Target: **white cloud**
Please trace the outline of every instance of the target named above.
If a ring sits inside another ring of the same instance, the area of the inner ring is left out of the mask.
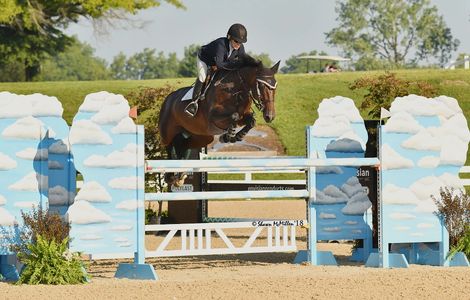
[[[419,166],[417,167],[426,168],[435,168],[439,166],[440,161],[439,157],[433,156],[425,156],[420,159],[417,164]]]
[[[436,226],[434,224],[424,223],[419,223],[417,226],[417,228],[422,229],[432,228]]]
[[[104,187],[97,182],[95,181],[91,181],[89,182],[85,182],[85,183],[82,187],[77,194],[75,198],[76,201],[83,201],[83,200],[91,202],[101,202],[105,203],[107,202],[111,202],[112,199],[110,195]]]
[[[461,166],[465,165],[466,159],[467,158],[468,142],[465,142],[455,136],[447,136],[442,138],[442,149],[440,153],[440,165],[448,165]]]
[[[126,238],[122,237],[118,237],[113,240],[115,242],[122,243],[126,243],[130,241]]]
[[[126,243],[119,244],[119,247],[131,247],[132,245],[132,244],[128,242]]]
[[[416,233],[411,233],[410,236],[420,237],[425,235],[424,234],[419,232],[414,232]]]
[[[113,152],[106,156],[98,155],[92,155],[84,160],[84,165],[88,167],[103,168],[113,168],[138,167],[143,166],[144,163],[143,160],[138,160],[137,157],[143,157],[144,148],[135,144],[129,144],[121,150]]]
[[[57,98],[37,93],[29,95],[25,95],[32,106],[32,115],[36,117],[53,116],[61,117],[63,112],[62,104]]]
[[[7,210],[1,207],[0,208],[0,226],[11,226],[16,224],[16,221],[14,216],[10,214]]]
[[[468,127],[467,121],[465,117],[462,113],[453,116],[449,119],[444,121],[439,129],[439,134],[442,136],[456,136],[464,142],[470,142],[470,131]]]
[[[413,134],[417,133],[424,128],[419,124],[417,120],[414,119],[412,115],[408,113],[403,111],[392,115],[392,116],[383,127],[385,132],[396,133],[408,133]],[[393,103],[392,106],[393,108]]]
[[[18,201],[14,203],[14,205],[15,207],[27,209],[31,209],[35,208],[39,206],[38,202],[34,201]]]
[[[434,136],[429,132],[425,129],[424,129],[402,142],[401,146],[404,148],[416,150],[433,151],[441,151],[441,140],[437,137]]]
[[[336,219],[336,215],[332,213],[326,213],[322,212],[321,214],[320,212],[319,218],[322,219]]]
[[[424,213],[433,213],[437,211],[438,210],[436,205],[430,198],[429,200],[421,201],[418,205],[414,211]]]
[[[418,199],[422,201],[431,200],[431,195],[435,196],[435,197],[439,196],[440,188],[444,186],[443,182],[434,176],[428,176],[420,179],[416,181],[410,186],[410,190],[415,194]]]
[[[42,139],[45,135],[47,131],[43,126],[43,124],[40,120],[30,116],[29,116],[17,120],[17,121],[3,130],[2,135],[4,138],[21,139],[29,139],[38,140]]]
[[[351,122],[363,122],[362,118],[352,99],[340,96],[336,96],[328,99],[323,99],[318,108],[318,113],[320,117],[325,117],[332,116],[330,117],[339,116],[344,116]]]
[[[48,186],[48,177],[38,173],[32,172],[31,172],[18,181],[12,184],[7,188],[11,190],[26,191],[31,191],[36,192],[40,190],[42,191],[47,190]]]
[[[70,131],[69,139],[71,144],[112,144],[112,139],[107,133],[102,130],[100,126],[96,124],[89,120],[78,120],[72,124]]]
[[[394,230],[399,231],[408,231],[412,228],[408,226],[397,226],[393,228]]]
[[[0,111],[0,118],[21,118],[33,115],[32,114],[32,104],[23,96],[22,96],[7,92],[0,92],[0,105],[2,108]]]
[[[16,157],[27,160],[29,160],[44,161],[48,159],[48,150],[44,148],[39,149],[30,147],[15,153]]]
[[[434,98],[437,101],[442,103],[446,106],[455,114],[462,113],[462,111],[459,105],[457,100],[454,98],[442,95]]]
[[[115,94],[112,94],[106,91],[102,91],[98,92],[89,94],[85,97],[84,101],[79,108],[80,113],[81,112],[98,112],[103,105],[105,104],[106,98]]]
[[[334,166],[325,166],[323,167],[317,167],[315,168],[315,172],[318,174],[342,174],[343,172],[340,167]]]
[[[392,213],[389,215],[391,219],[400,220],[412,220],[416,218],[416,216],[408,213]]]
[[[116,126],[111,129],[112,133],[117,134],[135,134],[137,131],[137,127],[133,120],[129,117],[126,117],[119,121],[119,122]]]
[[[356,221],[345,221],[344,224],[347,225],[356,225],[359,223]]]
[[[351,230],[351,233],[356,234],[361,234],[362,232],[362,230],[356,229],[355,230]]]
[[[457,175],[449,173],[445,172],[447,173],[445,173],[438,177],[441,182],[442,180],[443,186],[445,186],[451,188],[460,189],[464,189],[463,185],[461,180]]]
[[[91,119],[94,122],[98,124],[115,124],[124,118],[128,116],[130,108],[128,103],[126,99],[121,95],[111,95],[106,98],[104,105],[100,109]]]
[[[323,231],[330,232],[340,232],[341,230],[341,228],[339,227],[326,227],[322,228]]]
[[[103,239],[103,237],[99,235],[95,234],[87,234],[82,236],[78,239],[83,240],[98,240]]]
[[[391,147],[387,144],[382,145],[382,166],[384,170],[399,169],[411,168],[414,167],[414,163],[409,159],[405,158],[402,156]]]
[[[133,226],[131,225],[119,225],[111,227],[111,231],[129,231],[133,229]]]
[[[362,147],[361,143],[356,140],[351,139],[347,138],[340,138],[339,140],[333,141],[327,145],[326,150],[326,151],[341,152],[352,153],[359,152],[363,152],[364,150]]]
[[[3,205],[5,205],[7,201],[5,197],[2,195],[0,195],[0,206]]]
[[[121,202],[116,205],[116,208],[124,210],[133,211],[134,211],[139,207],[143,207],[143,201],[140,201],[140,202],[134,199],[135,200],[126,200]]]
[[[347,118],[341,116],[339,117],[319,117],[315,122],[312,128],[312,135],[316,137],[338,137],[345,133],[353,130],[349,121]]]
[[[386,184],[383,193],[383,202],[386,204],[410,205],[417,205],[419,201],[415,194],[411,190],[407,188],[402,188],[392,184]]]
[[[67,154],[70,152],[69,147],[67,142],[64,142],[64,140],[58,140],[49,146],[48,151],[49,149],[49,153],[54,154]]]
[[[347,203],[345,207],[342,208],[342,213],[348,215],[361,215],[365,213],[372,205],[367,195],[363,192],[359,192],[352,197],[351,198]]]
[[[336,203],[345,202],[348,200],[348,196],[342,191],[337,187],[333,185],[328,185],[323,191],[323,193],[327,196],[333,197],[333,198],[337,199]]]
[[[10,170],[15,168],[17,167],[17,163],[15,160],[11,158],[7,155],[1,152],[0,153],[0,171]]]
[[[67,205],[72,203],[75,195],[73,192],[70,192],[62,186],[58,185],[57,185],[52,188],[49,188],[48,193],[49,206],[50,205]]]
[[[119,177],[112,179],[108,182],[108,184],[111,188],[118,189],[132,190],[139,189],[143,189],[144,187],[143,181],[141,177],[131,176],[127,177]]]
[[[356,194],[364,191],[364,188],[360,183],[357,177],[356,176],[352,176],[341,186],[341,190],[350,198]]]
[[[111,217],[102,211],[94,207],[86,201],[77,201],[72,205],[70,206],[66,214],[70,223],[73,224],[86,224],[103,223],[107,223],[112,221]]]
[[[439,110],[447,108],[443,104],[438,102],[435,100],[426,98],[426,97],[411,94],[403,97],[397,97],[392,103],[390,111],[393,115],[400,112],[407,112],[413,115],[418,116],[430,116],[439,115]]]
[[[50,169],[59,170],[64,169],[64,166],[58,161],[53,160],[49,160],[48,163],[48,168]]]

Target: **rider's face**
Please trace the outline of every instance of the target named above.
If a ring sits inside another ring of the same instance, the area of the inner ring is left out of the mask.
[[[236,41],[232,39],[230,39],[231,46],[236,50],[237,50],[239,49],[241,44]]]

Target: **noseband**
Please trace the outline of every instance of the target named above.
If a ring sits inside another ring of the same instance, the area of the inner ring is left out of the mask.
[[[250,97],[255,105],[260,111],[264,111],[264,104],[261,98],[261,95],[260,86],[264,86],[271,90],[275,90],[277,86],[277,82],[273,85],[268,82],[260,78],[273,78],[270,76],[262,76],[256,78],[256,93],[257,97],[254,96],[253,93],[252,89],[249,90],[249,93]]]
[[[237,68],[236,72],[239,78],[245,89],[249,91],[249,96],[252,101],[258,109],[263,112],[264,108],[263,98],[262,100],[260,86],[264,86],[271,90],[275,90],[277,87],[277,82],[273,85],[269,83],[266,79],[273,78],[273,76],[256,76],[256,98],[252,88],[248,86],[243,78]],[[228,74],[215,82],[214,86],[220,85],[227,76]],[[234,96],[242,92],[242,90],[231,94]]]

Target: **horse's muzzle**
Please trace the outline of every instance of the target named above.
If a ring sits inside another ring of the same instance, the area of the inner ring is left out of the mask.
[[[269,123],[273,121],[275,117],[275,113],[274,110],[265,110],[263,113],[263,117],[265,121],[265,122]]]

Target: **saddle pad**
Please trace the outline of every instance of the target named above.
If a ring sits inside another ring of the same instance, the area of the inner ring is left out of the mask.
[[[192,88],[188,90],[186,94],[185,94],[181,100],[181,101],[185,101],[192,100],[192,95],[194,88],[193,86]]]

